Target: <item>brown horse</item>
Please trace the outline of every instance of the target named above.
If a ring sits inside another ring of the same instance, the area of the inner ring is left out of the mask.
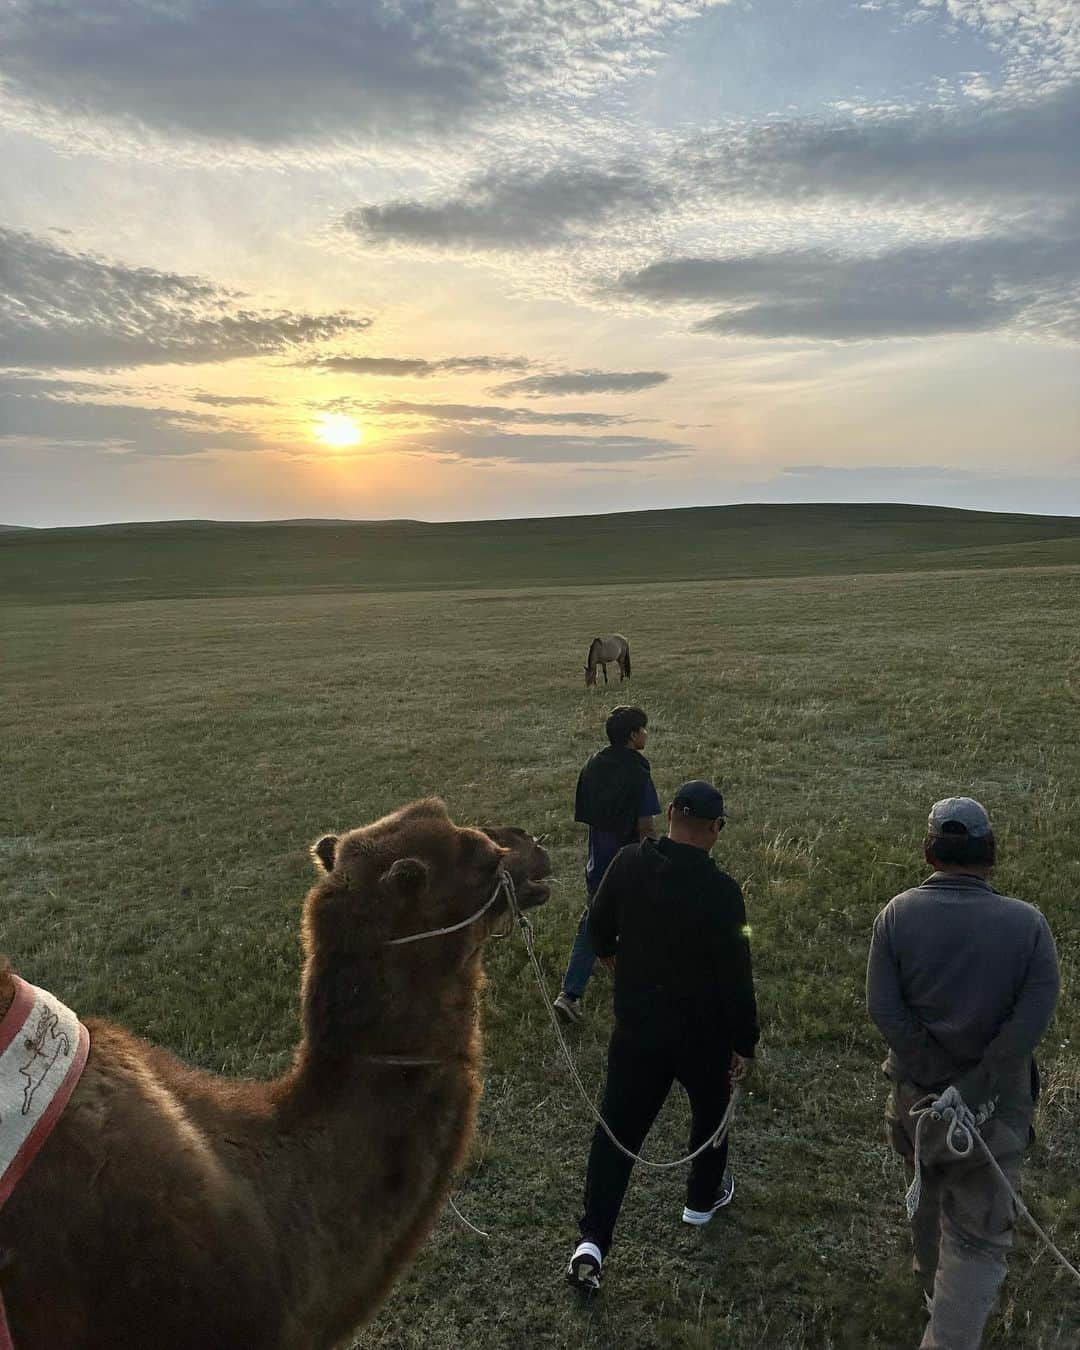
[[[585,683],[587,688],[597,684],[597,666],[601,667],[606,685],[608,681],[607,670],[607,662],[617,662],[621,681],[631,676],[631,667],[629,643],[626,638],[619,634],[614,634],[604,637],[594,637],[589,648],[585,670]]]

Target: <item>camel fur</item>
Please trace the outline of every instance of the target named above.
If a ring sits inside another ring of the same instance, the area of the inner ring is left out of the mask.
[[[458,828],[437,798],[412,804],[364,828],[321,839],[312,851],[322,877],[307,895],[303,912],[302,1036],[291,1070],[277,1081],[225,1080],[191,1067],[113,1023],[86,1018],[92,1044],[85,1072],[60,1122],[0,1215],[0,1283],[16,1350],[316,1350],[339,1345],[376,1310],[437,1219],[472,1136],[479,1089],[479,993],[483,940],[507,918],[504,896],[480,918],[452,934],[405,945],[387,945],[395,937],[454,924],[474,913],[494,893],[500,866],[511,871],[522,906],[547,900],[548,855],[525,832],[510,827]],[[11,976],[0,972],[0,1016],[11,1001]]]

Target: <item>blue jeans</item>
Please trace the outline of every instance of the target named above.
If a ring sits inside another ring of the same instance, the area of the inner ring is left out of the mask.
[[[575,998],[581,998],[584,994],[596,962],[596,954],[588,932],[589,910],[587,906],[580,920],[562,983],[563,991]]]

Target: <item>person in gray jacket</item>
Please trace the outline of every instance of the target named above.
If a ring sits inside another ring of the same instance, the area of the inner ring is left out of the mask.
[[[1045,918],[1033,905],[999,894],[987,880],[996,860],[995,840],[985,808],[969,797],[937,801],[930,813],[923,852],[934,872],[921,885],[894,897],[875,920],[867,970],[867,1007],[889,1047],[884,1069],[893,1084],[886,1116],[891,1143],[914,1176],[916,1119],[909,1113],[921,1100],[954,1086],[979,1121],[982,1137],[1013,1187],[1018,1190],[1021,1158],[1033,1138],[1032,1123],[1039,1078],[1033,1054],[1054,1012],[1060,987],[1055,943]],[[911,1222],[915,1273],[921,1282],[930,1316],[920,1350],[976,1350],[1004,1277],[1015,1217],[1015,1203],[977,1144],[965,1158],[948,1151],[944,1122],[929,1118],[922,1129],[922,1194]]]

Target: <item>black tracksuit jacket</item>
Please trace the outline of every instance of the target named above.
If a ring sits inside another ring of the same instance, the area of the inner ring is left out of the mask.
[[[642,1044],[669,1045],[684,1042],[729,1046],[742,1056],[752,1057],[759,1035],[745,907],[741,890],[734,879],[719,869],[705,850],[665,838],[627,846],[616,855],[590,905],[588,932],[599,957],[616,956],[614,1004],[617,1026]]]

